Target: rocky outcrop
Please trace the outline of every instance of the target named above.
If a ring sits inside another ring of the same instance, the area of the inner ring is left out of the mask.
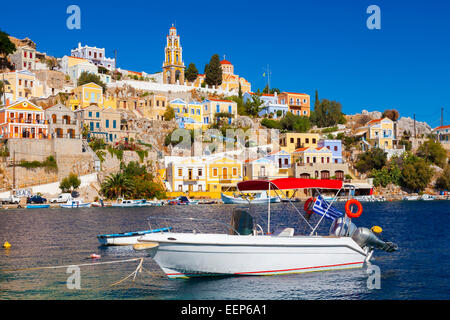
[[[398,131],[399,135],[402,136],[405,131],[409,133],[414,134],[414,119],[413,119],[409,117],[402,117],[397,121]],[[432,129],[426,122],[421,122],[416,120],[415,126],[416,128],[416,133],[418,136],[430,134]]]

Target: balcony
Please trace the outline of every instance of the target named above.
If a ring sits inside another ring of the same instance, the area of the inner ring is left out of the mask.
[[[46,120],[37,120],[21,118],[8,118],[8,122],[10,123],[25,124],[39,124],[44,125],[48,124],[48,121]]]

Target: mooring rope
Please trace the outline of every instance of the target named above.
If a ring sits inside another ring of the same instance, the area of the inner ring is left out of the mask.
[[[142,264],[143,258],[135,258],[131,259],[100,262],[93,263],[79,264],[63,265],[59,266],[53,266],[37,267],[27,268],[7,269],[0,269],[0,272],[6,272],[25,271],[36,270],[49,269],[66,268],[76,266],[80,267],[85,266],[92,266],[106,264],[120,263],[125,262],[136,261],[141,260],[141,264]]]
[[[134,271],[129,275],[121,280],[110,285],[110,286],[114,286],[124,281],[133,275],[134,275],[132,282],[134,282],[138,272],[141,273],[144,268],[142,267],[144,258],[134,258],[130,259],[111,261],[100,262],[94,263],[78,264],[66,265],[54,266],[36,267],[28,268],[6,269],[0,269],[0,272],[10,272],[23,271],[38,270],[51,269],[66,268],[75,266],[79,267],[86,266],[92,266],[108,264],[120,263],[134,261],[140,261],[135,271]],[[150,274],[150,271],[145,270]]]

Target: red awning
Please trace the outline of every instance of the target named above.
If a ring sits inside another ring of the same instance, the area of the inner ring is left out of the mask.
[[[271,184],[270,189],[277,189],[281,190],[292,189],[306,189],[310,188],[325,189],[341,189],[344,183],[340,180],[325,180],[313,179],[291,178],[279,178],[281,179],[269,180],[252,180],[240,182],[236,185],[240,191],[263,191],[269,189],[269,183]]]

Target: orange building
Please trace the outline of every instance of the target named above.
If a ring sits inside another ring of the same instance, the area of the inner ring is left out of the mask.
[[[295,115],[310,117],[310,96],[307,94],[301,93],[283,92],[278,95],[278,102],[281,104],[287,104],[289,107],[289,111]]]
[[[48,133],[48,121],[45,120],[44,111],[41,107],[35,105],[27,100],[21,100],[0,109],[0,135],[3,139],[10,138],[50,139],[52,137]]]

